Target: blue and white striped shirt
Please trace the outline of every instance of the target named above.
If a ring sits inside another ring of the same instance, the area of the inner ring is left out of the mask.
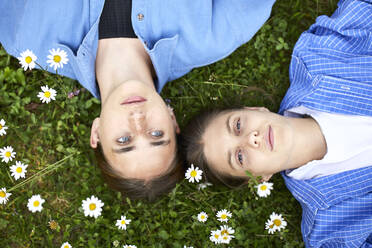
[[[279,113],[283,114],[285,110],[299,106],[303,106],[323,112],[356,115],[372,116],[372,0],[341,0],[338,4],[338,8],[331,17],[325,16],[318,17],[315,24],[302,34],[295,46],[290,67],[290,80],[291,84],[281,104]],[[301,205],[303,209],[301,229],[306,247],[372,247],[372,166],[366,167],[337,174],[308,180],[297,180],[289,177],[282,173],[288,188]]]

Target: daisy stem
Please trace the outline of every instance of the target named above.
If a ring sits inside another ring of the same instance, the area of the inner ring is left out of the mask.
[[[76,154],[72,154],[54,163],[39,171],[38,172],[22,182],[16,185],[9,189],[9,193],[10,192],[30,182],[34,181],[34,180],[43,176],[48,173],[53,171],[60,167],[60,166],[64,164],[62,163],[69,158],[75,155]]]

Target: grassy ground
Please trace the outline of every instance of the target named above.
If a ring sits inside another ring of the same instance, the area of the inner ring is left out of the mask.
[[[268,198],[259,198],[247,188],[235,191],[213,186],[201,191],[197,190],[196,185],[183,181],[167,196],[152,204],[140,201],[121,204],[121,195],[112,191],[103,183],[92,152],[88,146],[91,121],[100,113],[100,103],[85,90],[73,98],[67,98],[67,93],[82,87],[76,81],[36,70],[23,72],[16,60],[0,49],[0,118],[7,120],[7,135],[0,137],[0,148],[11,144],[17,153],[15,158],[29,165],[26,179],[15,180],[10,176],[9,167],[12,163],[0,163],[0,187],[12,188],[10,200],[6,205],[0,205],[0,247],[60,247],[66,240],[74,247],[111,247],[116,239],[120,245],[133,244],[139,247],[182,247],[186,245],[196,247],[214,247],[209,239],[210,231],[218,228],[220,224],[215,217],[216,211],[225,208],[232,212],[233,216],[228,225],[235,229],[235,237],[227,247],[303,247],[300,229],[301,208],[288,191],[279,175],[273,176],[274,190]],[[336,6],[336,0],[278,0],[273,9],[272,17],[248,44],[241,47],[227,58],[215,64],[194,70],[186,76],[168,84],[162,94],[175,110],[181,128],[197,110],[208,106],[243,104],[249,106],[265,106],[276,112],[289,84],[288,73],[291,51],[299,35],[310,26],[318,15],[332,13]],[[81,206],[82,201],[93,194],[105,203],[102,215],[96,219],[84,216]],[[272,211],[283,214],[288,225],[284,232],[269,235],[265,230],[265,223]],[[49,104],[41,104],[36,95],[45,83],[58,91],[57,100]],[[45,200],[43,212],[31,213],[27,208],[27,201],[33,194],[40,194]],[[118,230],[114,223],[124,214],[132,221],[126,230]],[[204,224],[196,221],[196,215],[203,210],[211,217]],[[52,229],[47,223],[53,219],[57,224],[57,229]],[[66,159],[60,164],[52,165],[61,159]],[[40,175],[44,169],[47,173]]]

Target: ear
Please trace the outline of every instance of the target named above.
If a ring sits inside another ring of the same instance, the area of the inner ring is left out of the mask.
[[[173,110],[173,108],[168,105],[167,108],[168,106],[168,110],[170,114],[174,128],[175,128],[177,134],[181,133],[180,132],[180,129],[175,116]]]
[[[100,118],[96,117],[98,118],[95,118],[92,124],[91,131],[90,142],[90,146],[95,149],[96,147],[97,149],[97,144],[99,141],[99,126]]]
[[[244,107],[244,109],[246,109],[256,111],[266,112],[270,112],[270,110],[269,110],[265,107]]]

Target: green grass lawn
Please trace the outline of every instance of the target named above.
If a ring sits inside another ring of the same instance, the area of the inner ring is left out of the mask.
[[[89,146],[90,126],[93,119],[100,114],[100,102],[83,89],[76,97],[68,98],[68,93],[81,88],[77,81],[37,70],[24,72],[17,60],[0,49],[0,119],[5,119],[8,128],[6,136],[0,136],[0,148],[11,145],[16,151],[16,159],[8,163],[0,162],[0,189],[4,187],[13,194],[6,204],[0,204],[0,247],[60,247],[62,243],[67,241],[74,247],[114,247],[113,243],[116,239],[120,245],[131,244],[141,247],[180,247],[186,246],[202,247],[304,247],[300,231],[301,207],[286,188],[280,175],[273,176],[274,189],[268,198],[260,198],[248,187],[234,191],[222,187],[212,186],[200,191],[197,186],[184,180],[168,195],[153,203],[126,200],[122,203],[120,194],[109,189],[103,182],[92,151]],[[227,58],[212,65],[196,69],[178,80],[168,83],[161,95],[174,107],[181,129],[197,111],[208,106],[231,106],[237,104],[251,106],[265,106],[276,112],[289,84],[288,71],[292,49],[300,34],[312,24],[317,16],[332,13],[336,6],[336,0],[278,0],[273,9],[272,16],[250,42],[242,46]],[[233,213],[228,225],[235,230],[235,238],[227,245],[214,245],[209,239],[211,230],[218,229],[221,224],[215,216],[220,209],[226,209]],[[85,217],[81,205],[83,200],[95,194],[105,205],[99,218]],[[288,224],[285,230],[270,236],[265,229],[265,223],[272,212],[281,213]],[[43,105],[37,97],[40,87],[46,84],[57,90],[57,100]],[[26,178],[15,181],[8,168],[17,160],[28,164]],[[27,207],[28,198],[38,193],[45,201],[42,212],[31,213]],[[120,230],[114,225],[122,214],[133,221],[124,230]],[[206,223],[197,222],[196,217],[202,210],[210,216]],[[49,223],[53,219],[57,224],[55,229],[51,228]]]

